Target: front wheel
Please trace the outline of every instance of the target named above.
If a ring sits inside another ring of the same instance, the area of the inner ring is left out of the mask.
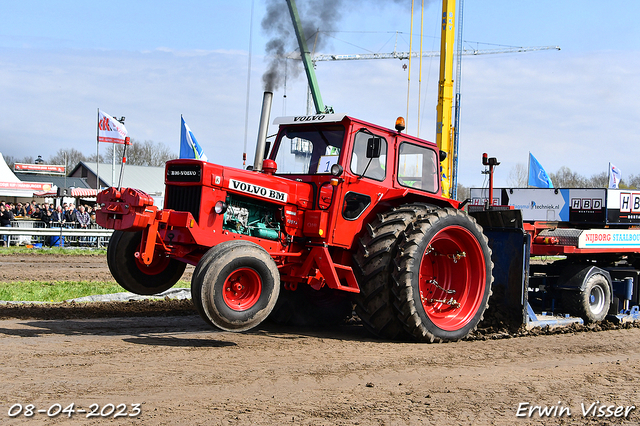
[[[199,304],[198,309],[212,325],[227,331],[245,331],[258,325],[271,313],[278,298],[280,287],[280,276],[275,262],[267,252],[256,244],[231,244],[216,252],[215,256],[203,256],[198,267],[198,273],[194,273],[192,283],[192,292],[199,288],[201,297],[192,299]]]
[[[479,225],[465,213],[451,208],[437,210],[416,221],[406,232],[395,259],[395,269],[393,273],[395,305],[406,330],[418,341],[437,342],[456,341],[468,335],[480,322],[487,307],[491,289],[493,265],[487,239]]]
[[[109,269],[117,283],[128,291],[141,295],[154,295],[169,289],[182,277],[186,267],[185,263],[166,257],[163,253],[156,251],[150,265],[146,265],[134,255],[139,251],[142,238],[142,231],[136,232],[127,232],[116,230],[111,236],[107,250],[107,261]]]

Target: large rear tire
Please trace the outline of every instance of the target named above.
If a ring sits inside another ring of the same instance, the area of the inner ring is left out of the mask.
[[[404,240],[399,246],[393,274],[396,307],[406,330],[418,341],[431,342],[456,341],[468,335],[483,318],[491,291],[493,265],[488,240],[475,220],[463,212],[450,208],[437,210],[415,222],[407,231]]]
[[[117,283],[128,291],[140,295],[152,295],[160,293],[172,287],[182,276],[186,267],[185,263],[167,257],[157,251],[150,265],[144,265],[134,254],[139,251],[142,237],[142,231],[136,232],[127,232],[116,230],[111,236],[107,250],[107,261],[109,269]]]
[[[562,298],[563,306],[568,310],[570,314],[580,316],[586,323],[592,323],[604,320],[608,313],[611,302],[611,294],[608,281],[602,274],[594,274],[587,280],[584,291],[574,291],[566,290],[562,292]]]
[[[405,229],[420,216],[427,214],[430,210],[429,206],[421,204],[409,204],[400,206],[381,214],[371,223],[366,225],[366,232],[360,240],[354,258],[354,271],[361,291],[355,297],[357,315],[362,321],[364,328],[377,337],[388,339],[409,339],[393,305],[395,300],[391,292],[392,286],[391,273],[393,260],[396,255],[397,243]]]
[[[213,256],[204,256],[200,261],[198,274],[193,275],[192,291],[199,287],[201,290],[199,299],[194,299],[194,303],[199,303],[199,309],[210,323],[225,331],[244,331],[259,325],[272,311],[278,298],[280,287],[280,278],[276,264],[269,254],[258,245],[251,243],[245,244],[230,244],[223,248]]]

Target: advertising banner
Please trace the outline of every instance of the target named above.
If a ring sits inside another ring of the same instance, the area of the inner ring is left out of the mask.
[[[22,172],[35,173],[58,174],[64,174],[66,173],[64,165],[54,165],[36,164],[14,163],[14,171]]]
[[[52,187],[52,183],[25,182],[0,182],[0,189],[24,190],[43,191],[49,191]]]
[[[640,230],[636,229],[628,230],[620,229],[616,230],[608,229],[599,229],[595,230],[587,230],[583,231],[579,238],[578,244],[578,248],[625,248],[640,247]]]

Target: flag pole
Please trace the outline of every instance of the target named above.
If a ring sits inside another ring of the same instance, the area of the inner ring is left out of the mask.
[[[531,155],[530,151],[529,154],[527,162],[527,188],[531,187],[530,186],[529,183],[530,173]]]
[[[96,186],[97,194],[100,190],[99,169],[99,123],[100,119],[99,108],[98,109],[97,132],[97,144],[96,165]]]
[[[121,164],[120,177],[119,175],[118,189],[121,190],[121,186],[123,177],[124,168],[127,160],[126,159],[126,151],[127,145],[131,144],[130,143],[130,139],[127,135],[127,137],[125,137],[125,142],[123,148],[123,155]],[[115,150],[115,146],[114,144],[114,148]]]
[[[112,182],[111,186],[115,186],[115,173],[116,175],[115,169],[116,149],[116,144],[114,143],[112,147],[113,148],[112,155]]]

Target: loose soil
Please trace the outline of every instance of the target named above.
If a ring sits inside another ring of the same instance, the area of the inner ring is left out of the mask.
[[[98,424],[183,425],[206,424],[243,425],[302,424],[306,425],[537,424],[640,424],[640,409],[629,409],[627,418],[599,417],[581,413],[593,404],[615,407],[640,406],[637,389],[640,379],[640,327],[605,325],[567,328],[553,332],[509,330],[494,321],[465,341],[434,345],[383,341],[371,338],[355,318],[342,326],[326,329],[282,327],[267,323],[247,333],[231,333],[214,330],[195,313],[190,301],[162,300],[137,302],[0,306],[0,375],[0,422],[4,424]],[[5,281],[29,280],[111,280],[104,256],[19,256],[0,256],[0,280]],[[141,404],[141,413],[135,417],[89,417],[77,409],[90,410],[94,403],[107,415],[111,405],[125,404],[126,413],[134,413],[133,404]],[[35,404],[35,415],[10,417],[19,409],[15,404]],[[76,406],[72,418],[46,414],[72,403]],[[537,406],[551,410],[551,415],[541,416],[536,408],[530,417],[528,408]]]
[[[73,281],[88,281],[115,282],[108,268],[105,255],[64,255],[18,254],[20,255],[0,256],[0,282],[21,281],[45,281],[45,282],[66,280]],[[193,267],[188,267],[182,279],[190,282]]]

